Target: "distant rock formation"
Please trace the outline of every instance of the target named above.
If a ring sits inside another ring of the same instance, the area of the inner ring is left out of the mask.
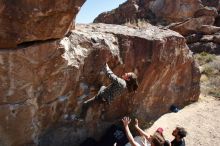
[[[58,38],[62,38],[67,32],[71,25],[74,25],[73,20],[78,12],[81,6],[86,0],[55,0],[57,1],[49,0],[41,0],[43,1],[34,0],[28,1],[20,0],[10,1],[6,0],[4,1],[0,1],[0,48],[15,48],[19,44],[26,42],[53,39]]]
[[[166,0],[128,0],[128,1],[121,5],[117,8],[111,11],[100,14],[94,21],[95,22],[107,23],[114,24],[123,24],[130,21],[134,21],[140,19],[144,19],[149,21],[153,23],[160,23],[164,21],[168,23],[174,22],[178,22],[186,20],[186,19],[194,16],[194,13],[200,9],[205,8],[202,5],[200,0],[178,0],[174,1]]]
[[[95,22],[107,23],[114,24],[137,23],[139,21],[145,21],[158,26],[168,28],[178,32],[184,36],[196,35],[200,34],[201,35],[211,35],[219,37],[220,31],[220,0],[214,0],[211,1],[207,0],[177,0],[173,1],[167,0],[129,0],[114,10],[100,14],[94,21]],[[209,50],[203,42],[202,42],[195,45],[201,50],[200,52],[204,51]],[[214,50],[219,50],[219,43],[215,41],[209,40],[209,42],[213,44]],[[191,50],[196,50],[191,46],[196,46],[194,45],[189,45]],[[214,52],[220,52],[216,51]]]

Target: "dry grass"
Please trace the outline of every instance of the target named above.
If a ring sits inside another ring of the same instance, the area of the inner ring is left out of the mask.
[[[220,56],[215,56],[217,55],[206,53],[207,52],[204,52],[197,54],[194,56],[197,63],[200,65],[201,69],[200,72],[208,78],[208,80],[201,80],[201,92],[215,97],[220,98]]]
[[[146,28],[150,25],[151,25],[149,22],[143,19],[140,19],[136,20],[130,20],[128,21],[123,25],[131,27],[145,28]]]
[[[214,78],[211,78],[210,81],[210,87],[209,94],[220,99],[220,76],[219,75]]]
[[[195,59],[199,65],[203,65],[207,63],[212,62],[215,58],[216,56],[213,54],[211,54],[204,52],[200,53],[194,55]]]

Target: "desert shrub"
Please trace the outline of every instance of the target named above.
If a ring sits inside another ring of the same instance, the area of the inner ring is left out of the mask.
[[[142,19],[138,19],[137,24],[138,27],[143,28],[147,27],[149,24],[146,20]]]
[[[207,80],[204,80],[202,83],[202,88],[201,88],[204,93],[208,93],[210,95],[216,97],[220,99],[220,57],[213,54],[210,54],[206,52],[202,52],[202,53],[195,54],[194,57],[196,61],[201,67],[201,73],[206,75],[207,76]]]
[[[202,73],[207,74],[205,75],[209,76],[213,75],[215,71],[211,66],[207,65],[206,66],[205,64],[204,69]]]
[[[215,76],[211,78],[210,78],[209,82],[210,90],[209,89],[209,94],[215,97],[216,97],[220,98],[220,76]]]
[[[212,96],[220,99],[220,89],[218,89],[212,88],[211,90],[210,88],[209,94]]]
[[[210,81],[210,85],[217,88],[220,88],[220,77],[218,76],[214,78],[211,78]]]
[[[137,20],[127,20],[125,24],[124,25],[131,27],[135,27],[144,28],[148,27],[150,25],[149,22],[143,19],[139,19]]]
[[[220,60],[216,60],[212,62],[211,61],[210,66],[219,72],[220,72]]]
[[[216,56],[214,54],[210,54],[206,52],[202,52],[198,54],[196,54],[194,55],[195,59],[199,64],[199,65],[203,65],[207,63],[212,62],[215,58]]]

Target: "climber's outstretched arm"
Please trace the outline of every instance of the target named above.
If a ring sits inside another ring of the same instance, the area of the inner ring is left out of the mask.
[[[109,67],[107,63],[105,63],[104,67],[104,71],[106,75],[112,82],[117,81],[119,77],[115,75]]]

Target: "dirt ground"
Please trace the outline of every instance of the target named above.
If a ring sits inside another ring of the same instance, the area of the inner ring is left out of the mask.
[[[175,128],[177,126],[181,126],[185,128],[187,130],[188,134],[185,139],[186,143],[187,146],[220,146],[220,102],[219,98],[209,97],[211,96],[205,96],[201,95],[199,101],[188,106],[187,106],[181,110],[177,113],[170,113],[166,114],[161,117],[148,129],[145,131],[149,134],[153,134],[153,133],[158,127],[162,127],[164,129],[164,133],[165,137],[168,141],[173,139],[172,132]]]

